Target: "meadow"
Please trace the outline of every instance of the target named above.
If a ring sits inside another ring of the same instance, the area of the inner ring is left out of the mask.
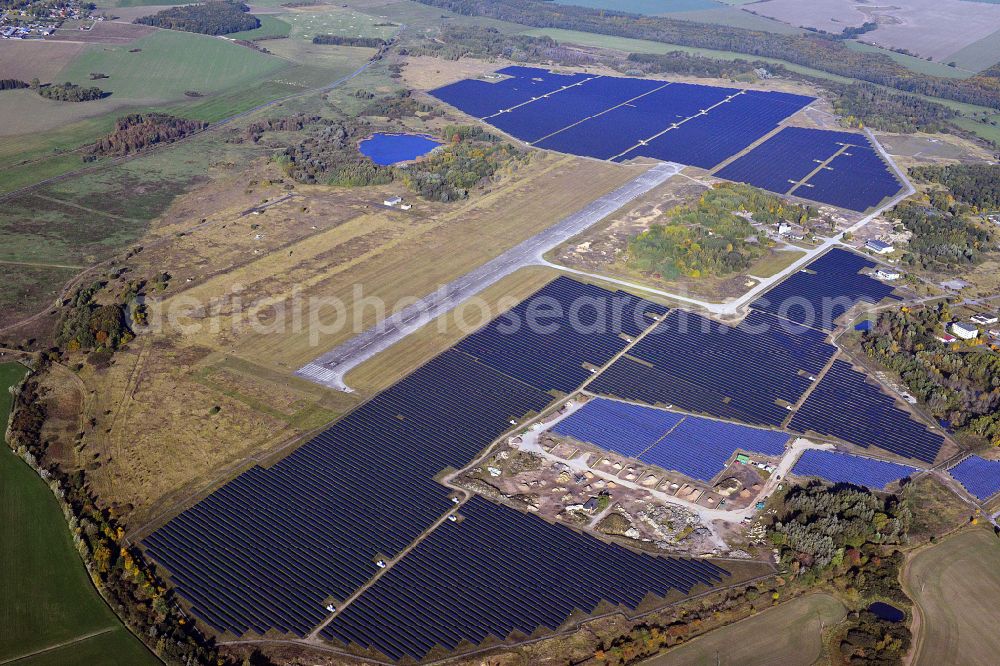
[[[823,652],[823,630],[843,620],[846,616],[846,609],[840,601],[827,593],[816,593],[786,602],[736,623],[720,628],[642,663],[646,666],[721,666],[725,665],[756,666],[810,666],[819,660]]]
[[[87,663],[128,666],[160,663],[121,623],[92,586],[89,576],[73,545],[65,520],[54,496],[39,477],[5,445],[0,450],[0,525],[0,581],[4,602],[0,606],[0,661],[18,659],[17,663],[32,666],[47,664]],[[6,424],[11,400],[7,389],[24,377],[25,369],[19,363],[0,364],[0,423]]]
[[[970,529],[949,537],[916,553],[903,571],[904,587],[915,603],[915,613],[919,615],[913,663],[917,666],[935,666],[946,663],[963,664],[992,664],[1000,650],[1000,638],[995,629],[996,598],[1000,598],[1000,540],[990,532],[982,529]]]

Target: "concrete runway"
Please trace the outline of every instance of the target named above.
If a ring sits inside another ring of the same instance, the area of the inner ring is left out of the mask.
[[[621,187],[592,202],[583,209],[510,249],[488,262],[456,279],[376,325],[315,359],[296,371],[296,375],[337,390],[351,392],[343,379],[349,371],[438,317],[449,312],[463,302],[523,267],[543,263],[543,255],[678,174],[685,167],[674,163],[659,163]]]

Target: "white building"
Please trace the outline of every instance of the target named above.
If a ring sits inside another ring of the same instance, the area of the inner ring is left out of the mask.
[[[877,254],[890,254],[894,249],[892,245],[876,239],[866,241],[866,248]]]
[[[979,329],[974,325],[961,322],[956,322],[951,325],[951,332],[957,337],[964,340],[970,340],[979,336]]]
[[[899,272],[888,269],[879,269],[875,271],[875,277],[881,280],[892,281],[899,279],[902,276]]]
[[[402,203],[403,199],[399,196],[394,196],[384,200],[384,205],[388,207],[393,207]]]
[[[973,316],[969,319],[973,322],[980,325],[989,325],[994,324],[1000,321],[997,316],[992,314],[981,313]]]

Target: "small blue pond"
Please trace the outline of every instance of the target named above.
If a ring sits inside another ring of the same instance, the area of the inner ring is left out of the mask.
[[[902,621],[905,617],[905,613],[901,610],[889,604],[882,602],[874,602],[867,609],[881,619],[894,623]]]
[[[871,331],[874,326],[873,322],[870,320],[864,320],[855,326],[855,330],[864,332]]]
[[[413,160],[430,152],[443,143],[422,135],[404,134],[376,133],[360,143],[359,148],[360,152],[377,164],[386,166]]]

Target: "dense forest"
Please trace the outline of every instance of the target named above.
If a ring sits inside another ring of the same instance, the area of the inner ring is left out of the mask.
[[[974,163],[942,166],[921,166],[911,168],[909,172],[914,179],[920,182],[940,184],[947,188],[957,200],[983,211],[1000,210],[1000,164]]]
[[[911,200],[903,202],[894,209],[894,214],[912,235],[902,261],[906,264],[928,269],[954,270],[980,263],[986,253],[992,251],[996,244],[996,235],[990,226],[970,216],[968,206],[956,202],[946,191],[931,191],[923,202]]]
[[[552,38],[503,33],[496,29],[461,25],[446,25],[434,39],[425,39],[404,48],[402,53],[413,55],[428,55],[449,60],[457,60],[464,57],[488,59],[501,58],[525,62],[554,62],[562,64],[585,64],[592,61],[590,57],[577,51],[562,47]]]
[[[769,532],[770,540],[779,550],[781,563],[798,583],[831,587],[847,597],[862,600],[884,600],[904,609],[910,607],[910,601],[899,585],[899,571],[906,558],[897,547],[907,542],[911,515],[908,505],[894,495],[880,497],[863,488],[846,485],[814,485],[794,487],[785,496]],[[899,665],[910,644],[911,635],[905,622],[894,623],[880,619],[868,611],[851,612],[844,626],[838,627],[840,653],[846,664]]]
[[[48,99],[59,101],[74,102],[80,102],[98,100],[104,97],[107,93],[97,87],[84,87],[67,82],[63,84],[33,85],[37,91],[39,95]]]
[[[779,197],[745,185],[724,183],[704,193],[696,203],[677,207],[666,213],[664,222],[655,224],[629,241],[627,264],[638,271],[658,275],[665,279],[729,274],[747,270],[753,262],[770,252],[765,238],[751,225],[750,216],[757,222],[772,223],[782,220],[805,222],[814,214],[810,208],[787,203]]]
[[[957,115],[955,111],[943,105],[918,97],[894,92],[869,83],[853,84],[840,84],[824,81],[817,83],[835,94],[833,105],[836,113],[845,118],[850,125],[867,127],[890,132],[910,133],[919,131],[932,133],[941,131],[948,126],[948,121]]]
[[[953,349],[935,338],[952,318],[946,303],[935,307],[890,311],[881,314],[872,330],[864,336],[863,345],[868,356],[897,373],[910,391],[935,417],[949,422],[954,428],[967,430],[989,441],[996,446],[1000,446],[1000,357],[988,350]]]
[[[992,77],[975,76],[965,79],[935,77],[911,71],[885,54],[850,50],[841,40],[818,34],[785,35],[714,24],[706,24],[655,16],[637,16],[619,12],[530,0],[417,0],[424,4],[466,15],[484,16],[540,28],[557,28],[662,42],[684,46],[717,49],[757,56],[776,58],[815,69],[912,92],[1000,109],[1000,88]]]
[[[332,45],[373,48],[379,48],[385,45],[385,41],[379,38],[371,37],[362,37],[344,36],[327,34],[313,36],[312,43],[319,45]]]
[[[90,146],[84,159],[91,159],[101,156],[122,156],[134,153],[156,144],[172,142],[205,128],[208,123],[185,119],[161,113],[146,113],[144,114],[132,114],[118,118],[112,131]]]
[[[235,0],[213,0],[205,3],[170,7],[152,15],[136,18],[134,23],[169,29],[179,30],[211,35],[221,35],[250,30],[260,27],[260,20],[249,13],[249,6]]]

